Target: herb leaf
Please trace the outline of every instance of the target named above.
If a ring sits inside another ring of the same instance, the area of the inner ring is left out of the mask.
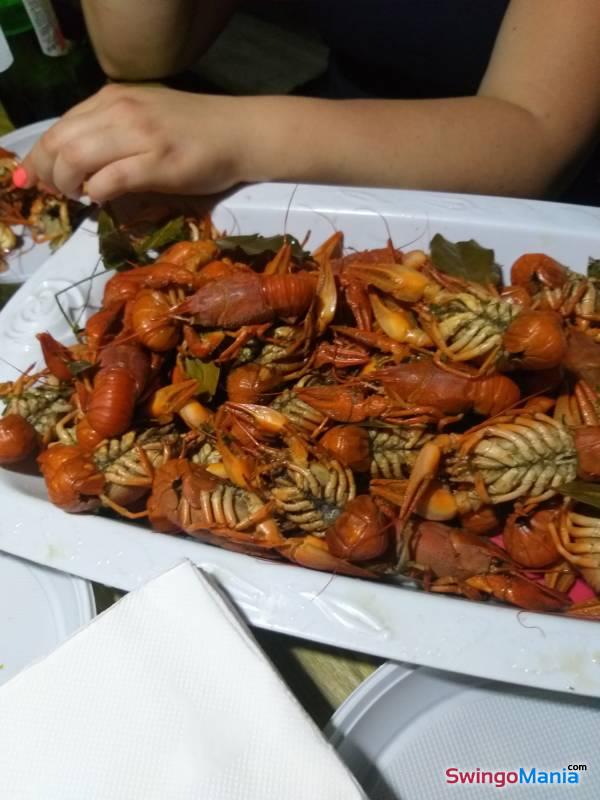
[[[169,221],[156,230],[141,238],[130,233],[116,225],[115,221],[107,211],[103,209],[98,214],[98,230],[100,253],[106,269],[127,269],[133,264],[144,264],[151,263],[153,259],[149,252],[160,250],[171,244],[185,239],[188,235],[186,223],[184,217],[180,216]]]
[[[21,284],[11,283],[2,283],[0,286],[0,308],[9,300],[16,291],[20,288]]]
[[[216,245],[224,252],[241,252],[248,257],[253,258],[264,256],[273,255],[286,243],[290,244],[293,258],[301,262],[309,258],[309,253],[303,250],[301,245],[295,237],[288,235],[277,235],[269,237],[265,237],[259,234],[230,236],[216,240]]]
[[[151,250],[160,250],[165,247],[178,241],[185,240],[188,235],[187,226],[184,217],[181,216],[171,220],[157,230],[153,232],[146,237],[138,244],[134,245],[135,250],[140,258],[145,257],[147,252]]]
[[[590,278],[600,278],[600,259],[595,259],[589,256],[588,263],[587,276]]]
[[[213,362],[205,362],[196,358],[184,358],[184,370],[188,378],[192,378],[196,379],[198,385],[197,394],[206,394],[212,398],[217,390],[220,374],[220,368]]]
[[[452,243],[440,234],[436,234],[431,241],[430,246],[431,259],[435,267],[441,271],[454,277],[482,284],[500,284],[499,270],[495,263],[494,251],[483,247],[474,240],[463,241]]]
[[[579,502],[592,506],[596,508],[600,508],[600,483],[587,482],[582,480],[574,480],[560,487],[559,491],[564,494],[573,498]]]
[[[67,367],[73,376],[77,376],[88,369],[93,366],[91,362],[84,360],[75,360],[67,363]]]
[[[98,218],[98,227],[99,247],[101,256],[106,269],[120,269],[128,265],[129,262],[136,260],[136,252],[129,238],[124,231],[118,228],[113,219],[103,208],[99,213]]]

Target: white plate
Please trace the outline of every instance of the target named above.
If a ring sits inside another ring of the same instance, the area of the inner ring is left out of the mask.
[[[5,554],[0,554],[0,665],[0,685],[6,681],[31,662],[46,655],[95,615],[95,604],[91,585],[85,581]]]
[[[264,561],[214,548],[190,539],[153,533],[141,526],[94,516],[65,514],[48,502],[42,479],[0,469],[0,503],[5,511],[0,531],[0,549],[127,591],[186,557],[213,573],[253,625],[387,658],[517,683],[600,696],[600,625],[592,622],[521,612],[514,609],[424,593],[397,586],[330,575]],[[584,269],[589,256],[600,256],[600,209],[488,198],[396,191],[375,191],[270,184],[240,189],[215,210],[215,223],[223,229],[272,234],[286,230],[301,239],[311,229],[311,244],[317,244],[336,228],[345,231],[347,247],[379,246],[390,233],[397,246],[428,246],[431,236],[438,231],[453,240],[473,238],[496,249],[497,261],[506,265],[523,252],[543,250],[578,269]],[[72,285],[97,270],[98,252],[92,224],[88,222],[25,284],[0,314],[0,381],[16,378],[11,364],[23,367],[40,357],[34,333],[46,329],[62,340],[70,331],[53,298],[58,290],[67,312],[77,317],[85,303],[89,284]],[[92,280],[92,295],[97,299],[106,276]]]
[[[34,244],[27,237],[22,249],[10,254],[7,258],[8,269],[0,274],[0,283],[22,283],[40,267],[53,254],[48,243]],[[21,159],[25,156],[43,133],[54,123],[55,119],[40,121],[20,128],[0,137],[0,146],[15,152]]]
[[[360,685],[335,713],[324,732],[372,800],[445,800],[453,791],[472,800],[485,800],[494,795],[496,787],[512,798],[577,798],[595,800],[600,794],[600,774],[596,767],[598,734],[600,730],[600,702],[496,683],[478,682],[430,669],[411,669],[403,665],[387,663]],[[529,779],[532,767],[537,771],[531,783],[518,782],[502,773],[514,773],[519,780],[521,767]],[[474,784],[463,784],[457,772],[445,773],[452,769],[465,773],[474,773]],[[552,784],[541,784],[540,771],[559,773]],[[588,770],[568,769],[576,765],[586,765]],[[490,772],[493,776],[481,778],[483,772]]]

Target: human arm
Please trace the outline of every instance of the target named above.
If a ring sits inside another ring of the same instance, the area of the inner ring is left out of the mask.
[[[219,32],[236,6],[236,0],[145,0],[141,2],[124,2],[117,0],[81,0],[87,26],[98,60],[106,74],[113,79],[134,81],[162,78],[190,66],[208,47]]]
[[[296,97],[221,97],[189,95],[162,90],[110,87],[72,111],[47,133],[26,163],[29,172],[67,192],[74,192],[88,176],[90,196],[100,201],[128,191],[153,190],[205,193],[220,190],[241,181],[282,180],[389,186],[512,195],[536,196],[544,193],[581,154],[595,132],[600,116],[600,4],[595,0],[578,0],[575,15],[572,0],[512,0],[477,96],[451,99],[331,101]]]
[[[331,102],[290,98],[262,100],[261,114],[272,121],[276,112],[279,124],[266,126],[255,174],[273,179],[320,181],[497,194],[534,196],[544,194],[580,157],[597,130],[600,119],[600,4],[595,0],[578,0],[575,8],[572,0],[512,0],[498,36],[490,62],[476,97],[423,100],[366,100]]]

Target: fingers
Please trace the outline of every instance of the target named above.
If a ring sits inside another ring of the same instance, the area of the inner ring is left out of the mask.
[[[130,192],[151,191],[156,189],[157,185],[156,167],[157,167],[155,154],[143,153],[112,162],[103,168],[90,178],[87,184],[87,191],[91,200],[99,204],[123,194]]]
[[[72,108],[45,133],[23,160],[21,166],[25,173],[23,187],[30,187],[41,181],[51,185],[53,181],[54,163],[60,153],[66,151],[70,143],[75,141],[77,137],[85,137],[100,124],[99,115],[120,100],[124,94],[124,87],[111,84]],[[72,178],[68,186],[72,186]]]
[[[96,117],[94,111],[90,114],[81,114],[68,119],[63,118],[46,131],[23,160],[21,165],[27,174],[27,187],[31,187],[40,181],[53,186],[53,172],[56,159],[59,153],[65,151],[68,147],[69,143],[83,140],[94,127]]]
[[[112,86],[105,89],[70,111],[44,134],[22,163],[27,175],[27,186],[43,183],[69,196],[77,195],[85,182],[90,199],[102,202],[130,192],[151,191],[192,193],[217,191],[230,186],[238,177],[234,174],[237,137],[230,134],[229,102],[221,99],[211,100],[165,89]],[[198,122],[204,123],[203,137],[197,136]]]
[[[29,188],[35,185],[39,180],[37,173],[33,164],[31,151],[22,161],[19,170],[20,170],[18,188]]]
[[[111,163],[143,153],[146,144],[135,131],[122,131],[114,127],[100,129],[91,134],[68,141],[59,151],[52,166],[52,183],[59,191],[68,196],[79,194],[86,179]]]

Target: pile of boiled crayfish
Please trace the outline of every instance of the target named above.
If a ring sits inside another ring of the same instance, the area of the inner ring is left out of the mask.
[[[570,485],[600,483],[600,279],[579,275],[544,254],[526,254],[513,263],[510,286],[474,282],[443,272],[423,250],[401,252],[390,243],[384,248],[344,254],[342,233],[337,233],[311,253],[300,256],[284,237],[279,250],[257,261],[227,252],[209,234],[171,245],[152,264],[117,273],[105,284],[102,307],[90,317],[76,344],[64,346],[47,333],[38,334],[46,367],[1,387],[6,407],[0,426],[0,461],[8,466],[36,456],[52,502],[69,512],[107,512],[133,519],[145,518],[156,532],[187,535],[237,551],[346,575],[410,581],[426,590],[479,599],[490,597],[527,609],[598,619],[600,610],[600,513],[567,492]]]

